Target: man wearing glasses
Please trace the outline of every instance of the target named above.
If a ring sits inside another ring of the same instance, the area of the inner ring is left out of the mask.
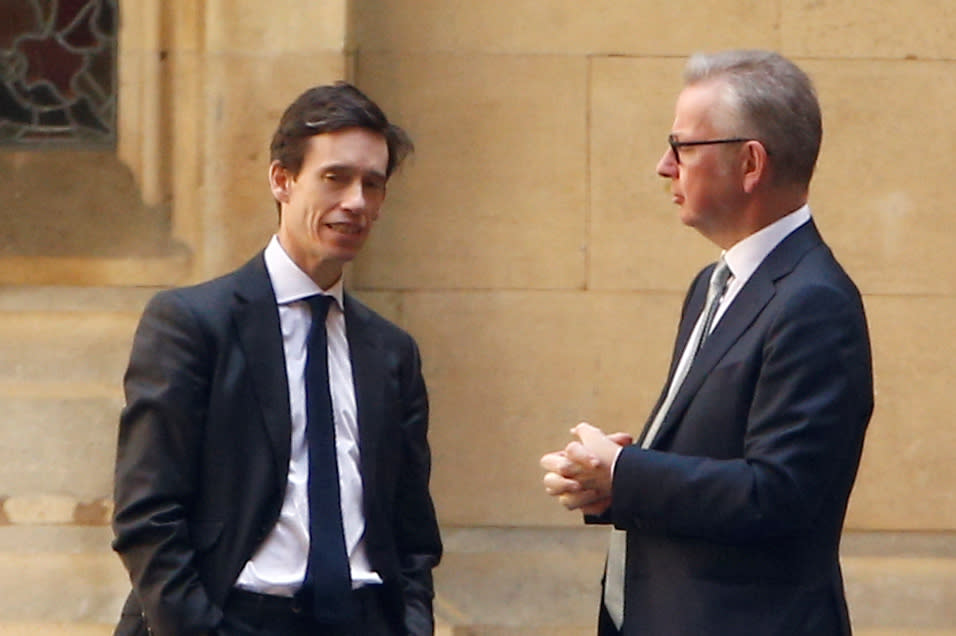
[[[791,62],[772,52],[734,51],[690,58],[667,150],[656,168],[668,180],[681,219],[721,248],[719,262],[698,273],[685,299],[668,380],[635,445],[626,434],[607,435],[585,422],[572,429],[576,439],[564,449],[543,456],[545,490],[570,509],[581,509],[589,522],[613,524],[598,633],[649,636],[776,634],[791,636],[849,635],[850,627],[838,554],[841,530],[873,404],[871,357],[867,328],[859,292],[820,237],[806,201],[822,135],[820,108],[809,78]],[[614,428],[635,429],[634,422],[613,422]]]

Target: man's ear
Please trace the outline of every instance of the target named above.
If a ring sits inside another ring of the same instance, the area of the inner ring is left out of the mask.
[[[289,199],[289,191],[294,179],[286,169],[275,159],[269,166],[269,178],[270,188],[275,199],[281,203],[288,203]]]
[[[762,143],[755,140],[745,142],[742,154],[743,168],[743,185],[745,192],[752,194],[760,183],[766,181],[769,177],[768,153]]]

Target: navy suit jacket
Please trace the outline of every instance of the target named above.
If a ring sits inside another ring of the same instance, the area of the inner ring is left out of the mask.
[[[291,433],[288,387],[277,305],[261,253],[243,267],[223,277],[192,287],[160,292],[147,305],[135,337],[125,381],[126,403],[120,422],[115,481],[114,547],[131,575],[132,590],[115,633],[143,634],[147,626],[155,636],[181,636],[212,631],[222,619],[221,608],[239,573],[276,523],[286,489]],[[409,335],[346,294],[345,313],[357,406],[368,558],[382,578],[392,624],[415,635],[432,634],[432,569],[439,561],[442,548],[434,508],[429,493],[430,454],[427,441],[428,405],[417,346]]]
[[[629,446],[620,453],[613,477],[613,505],[604,519],[627,531],[624,635],[650,636],[847,635],[850,630],[838,555],[841,530],[873,404],[871,353],[863,307],[858,290],[833,257],[811,220],[784,239],[754,272],[703,345],[649,450]],[[703,306],[712,265],[698,274],[685,301],[670,376]],[[614,629],[602,620],[601,634],[613,634]]]

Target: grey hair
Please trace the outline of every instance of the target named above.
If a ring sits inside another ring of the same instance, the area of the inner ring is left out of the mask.
[[[714,114],[715,120],[730,119],[729,125],[737,128],[726,133],[758,139],[770,154],[777,183],[808,186],[813,174],[822,139],[822,117],[817,96],[810,78],[792,62],[775,52],[755,50],[736,50],[709,54],[697,53],[688,60],[683,74],[686,87],[712,81],[720,82],[723,89],[721,99],[726,108],[726,112]]]

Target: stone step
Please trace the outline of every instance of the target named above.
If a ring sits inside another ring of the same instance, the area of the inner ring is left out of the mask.
[[[110,636],[113,632],[114,624],[38,622],[34,623],[0,622],[0,636]],[[504,628],[492,626],[475,625],[467,627],[456,627],[444,623],[439,619],[436,623],[435,636],[587,636],[594,633],[593,628],[586,632],[576,627],[558,626],[538,626],[527,628]],[[956,636],[956,630],[925,630],[911,629],[897,630],[875,629],[856,629],[853,636]]]
[[[34,287],[0,287],[0,395],[7,394],[54,392],[61,387],[70,394],[85,387],[104,387],[119,388],[128,357],[133,334],[144,304],[155,290],[146,289]]]
[[[114,624],[92,624],[51,622],[25,623],[0,621],[0,636],[111,636]]]
[[[436,573],[436,591],[456,626],[467,626],[469,636],[523,636],[527,634],[593,634],[607,534],[606,528],[502,529],[457,528],[444,530],[447,553]],[[843,565],[851,615],[857,634],[884,636],[956,634],[956,534],[848,533],[844,540]]]
[[[113,632],[114,624],[48,623],[44,622],[36,623],[8,623],[0,621],[0,636],[110,636]],[[460,632],[456,632],[453,627],[438,622],[436,625],[435,636],[466,636]]]
[[[594,626],[542,625],[523,627],[504,627],[492,625],[472,625],[466,628],[453,628],[452,636],[593,636],[596,631]],[[854,628],[853,636],[956,636],[956,629],[858,629]],[[0,627],[0,634],[4,633]]]
[[[0,623],[6,626],[41,623],[49,625],[106,625],[115,621],[128,589],[128,578],[119,560],[109,547],[111,536],[109,528],[104,526],[83,527],[72,525],[23,525],[0,525]]]
[[[24,286],[0,286],[0,437],[5,457],[17,460],[0,462],[0,500],[17,503],[15,507],[34,509],[33,500],[49,502],[50,498],[72,498],[78,504],[107,497],[111,492],[117,421],[122,404],[122,380],[133,335],[141,310],[156,289],[99,287],[93,288]],[[37,441],[43,440],[43,452],[38,452]],[[42,514],[30,522],[44,522]],[[63,501],[52,507],[61,510]]]
[[[63,397],[54,395],[0,396],[0,437],[3,441],[4,456],[18,460],[0,462],[0,497],[14,497],[52,494],[70,496],[83,500],[108,496],[112,491],[112,480],[116,443],[118,417],[124,403],[118,387],[106,395],[91,397],[87,395]],[[42,453],[38,447],[38,440],[42,440]]]
[[[593,633],[605,532],[574,529],[445,529],[446,557],[436,572],[436,614],[441,624],[440,636],[568,636]],[[0,634],[108,634],[128,590],[127,575],[108,546],[111,538],[109,527],[18,523],[0,524]],[[848,549],[843,561],[856,636],[956,636],[956,537],[949,535],[911,537],[887,533],[875,542],[869,532],[848,536]],[[893,554],[872,554],[892,547]]]

